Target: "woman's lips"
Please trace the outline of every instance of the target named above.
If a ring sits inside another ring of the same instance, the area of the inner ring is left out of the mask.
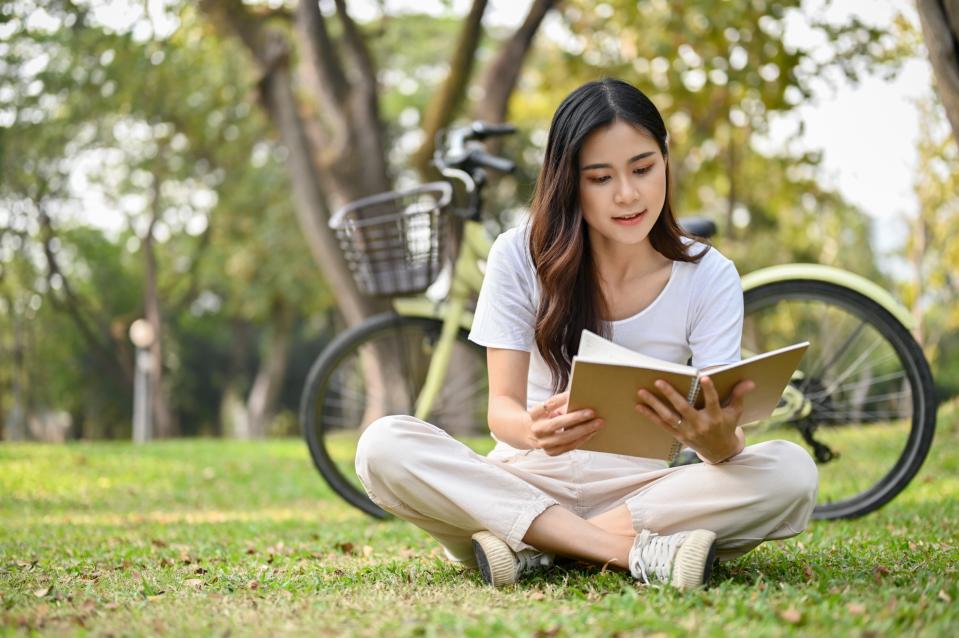
[[[632,217],[626,218],[627,216],[618,217],[614,217],[613,220],[617,224],[629,226],[638,224],[644,219],[646,211],[645,210]]]

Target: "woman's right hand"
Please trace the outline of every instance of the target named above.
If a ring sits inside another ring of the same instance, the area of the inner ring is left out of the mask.
[[[602,420],[596,418],[592,410],[578,410],[569,414],[567,410],[569,391],[550,397],[547,401],[528,410],[531,419],[529,440],[532,448],[544,450],[547,455],[555,456],[577,448],[591,438],[602,426]]]

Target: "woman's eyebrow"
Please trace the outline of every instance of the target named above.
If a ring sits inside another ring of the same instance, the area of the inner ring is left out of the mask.
[[[652,150],[647,152],[641,153],[630,158],[626,163],[629,164],[644,158],[651,156],[655,154]],[[602,168],[611,168],[611,165],[607,163],[595,163],[581,167],[581,170],[588,170]]]

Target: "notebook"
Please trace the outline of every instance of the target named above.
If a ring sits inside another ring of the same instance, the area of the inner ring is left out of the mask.
[[[767,418],[772,414],[809,344],[803,342],[755,355],[741,361],[711,368],[704,374],[696,368],[647,356],[623,347],[584,329],[577,355],[573,357],[568,406],[569,411],[592,408],[605,425],[579,449],[667,460],[671,461],[683,445],[673,436],[635,410],[639,389],[644,388],[670,406],[669,400],[653,385],[657,379],[663,379],[684,395],[689,403],[699,409],[704,408],[705,400],[700,385],[700,376],[709,376],[715,385],[721,402],[726,400],[737,383],[749,379],[755,383],[755,388],[744,396],[744,412],[739,424],[743,425]]]

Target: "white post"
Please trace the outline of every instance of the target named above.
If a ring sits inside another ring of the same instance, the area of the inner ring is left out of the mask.
[[[152,356],[148,350],[154,339],[154,330],[152,324],[143,319],[138,319],[130,326],[129,335],[136,348],[134,383],[133,420],[132,435],[133,442],[137,444],[147,442],[153,438],[152,425],[151,394],[152,387],[151,378]]]

